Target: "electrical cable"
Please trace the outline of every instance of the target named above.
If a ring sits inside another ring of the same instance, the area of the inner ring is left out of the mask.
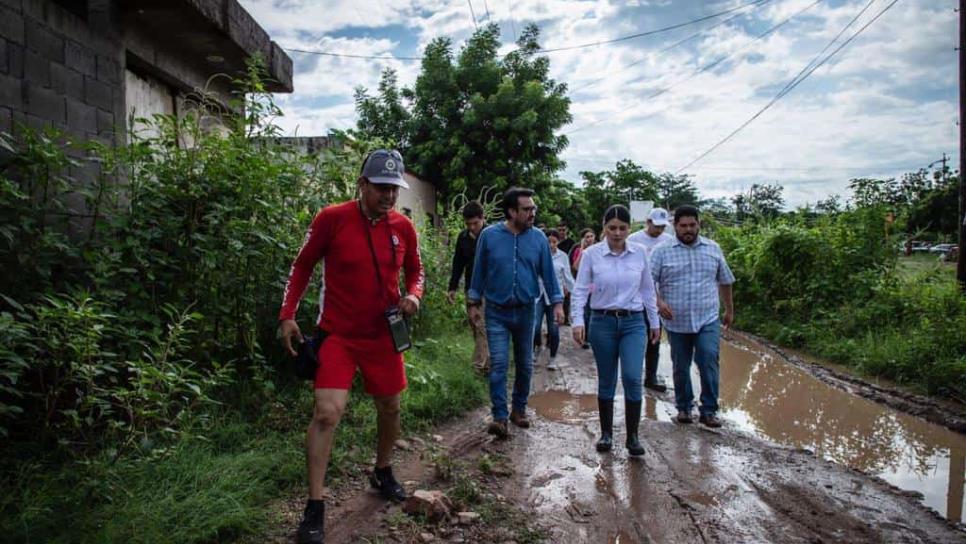
[[[757,42],[771,34],[795,18],[823,1],[817,0],[763,32],[731,53],[726,54],[707,64],[695,70],[686,76],[665,87],[660,88],[646,96],[642,97],[641,101],[649,100],[660,96],[668,92],[675,87],[711,69],[728,60]],[[604,122],[606,118],[600,119],[580,126],[565,133],[566,136]],[[641,102],[637,102],[610,114],[611,116],[623,113],[639,106]]]
[[[788,94],[815,71],[826,63],[855,39],[899,1],[893,0],[869,21],[835,49],[819,62],[810,68],[806,67],[794,78],[773,98],[769,102],[750,118],[729,134],[687,164],[677,170],[676,174],[680,173],[705,158],[730,140],[742,130],[759,117],[780,99]]]

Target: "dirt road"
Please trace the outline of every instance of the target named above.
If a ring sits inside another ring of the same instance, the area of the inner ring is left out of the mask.
[[[541,527],[544,540],[563,543],[696,542],[966,542],[966,532],[921,505],[912,494],[898,490],[879,479],[816,457],[810,452],[777,446],[739,430],[740,425],[727,421],[720,430],[672,423],[673,392],[655,396],[648,390],[641,433],[647,452],[642,458],[629,458],[622,446],[603,456],[592,449],[598,430],[595,371],[590,350],[575,349],[565,334],[556,372],[545,370],[545,355],[537,361],[531,399],[532,429],[514,429],[509,441],[495,441],[483,433],[485,409],[437,431],[442,441],[412,448],[399,466],[410,488],[446,488],[439,478],[439,458],[469,468],[483,490],[523,516],[492,519],[473,529],[448,524],[400,528],[400,508],[383,504],[367,492],[349,492],[328,511],[330,542],[522,542],[509,525],[523,523]],[[615,419],[615,443],[623,445],[623,414],[620,398]]]

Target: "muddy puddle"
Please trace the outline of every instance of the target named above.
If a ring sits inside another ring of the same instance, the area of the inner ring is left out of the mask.
[[[802,370],[775,358],[756,346],[723,342],[721,354],[720,414],[727,425],[786,446],[811,450],[816,455],[879,477],[901,489],[921,494],[923,503],[952,521],[964,521],[964,481],[966,477],[966,437],[941,427],[829,386]],[[596,395],[585,387],[569,387],[575,384],[548,384],[550,390],[531,396],[531,406],[539,416],[554,422],[574,425],[573,439],[592,440],[596,432]],[[643,416],[650,420],[668,422],[675,413],[672,390],[663,396],[647,393]],[[586,473],[592,483],[593,475],[606,468],[590,458],[570,460],[569,471]],[[722,490],[680,498],[695,504],[714,504]],[[670,385],[671,367],[669,348],[665,343],[662,347],[660,370]],[[614,480],[609,478],[607,484],[597,481],[597,492],[608,494]],[[693,385],[697,402],[700,388],[697,373],[694,368]],[[610,542],[625,542],[625,535],[612,535]],[[623,419],[618,402],[618,420]],[[569,394],[576,389],[582,394]]]

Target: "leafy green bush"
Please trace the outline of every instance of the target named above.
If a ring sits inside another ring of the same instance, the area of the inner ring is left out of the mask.
[[[952,278],[933,271],[907,278],[896,271],[895,241],[885,234],[885,209],[867,207],[821,218],[817,223],[808,224],[793,218],[732,228],[718,226],[715,236],[724,248],[738,281],[735,292],[738,325],[783,344],[800,347],[868,374],[886,377],[930,393],[966,399],[966,317],[966,303]]]

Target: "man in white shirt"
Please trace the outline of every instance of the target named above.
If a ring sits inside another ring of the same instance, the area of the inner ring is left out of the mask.
[[[650,256],[657,247],[665,243],[674,241],[674,237],[664,231],[669,222],[669,213],[663,208],[653,208],[648,216],[645,229],[634,233],[628,237],[628,241],[636,243],[643,246],[650,263]],[[657,374],[659,359],[660,343],[652,343],[648,342],[645,357],[645,374],[644,387],[659,392],[665,392],[667,388],[664,378]]]

